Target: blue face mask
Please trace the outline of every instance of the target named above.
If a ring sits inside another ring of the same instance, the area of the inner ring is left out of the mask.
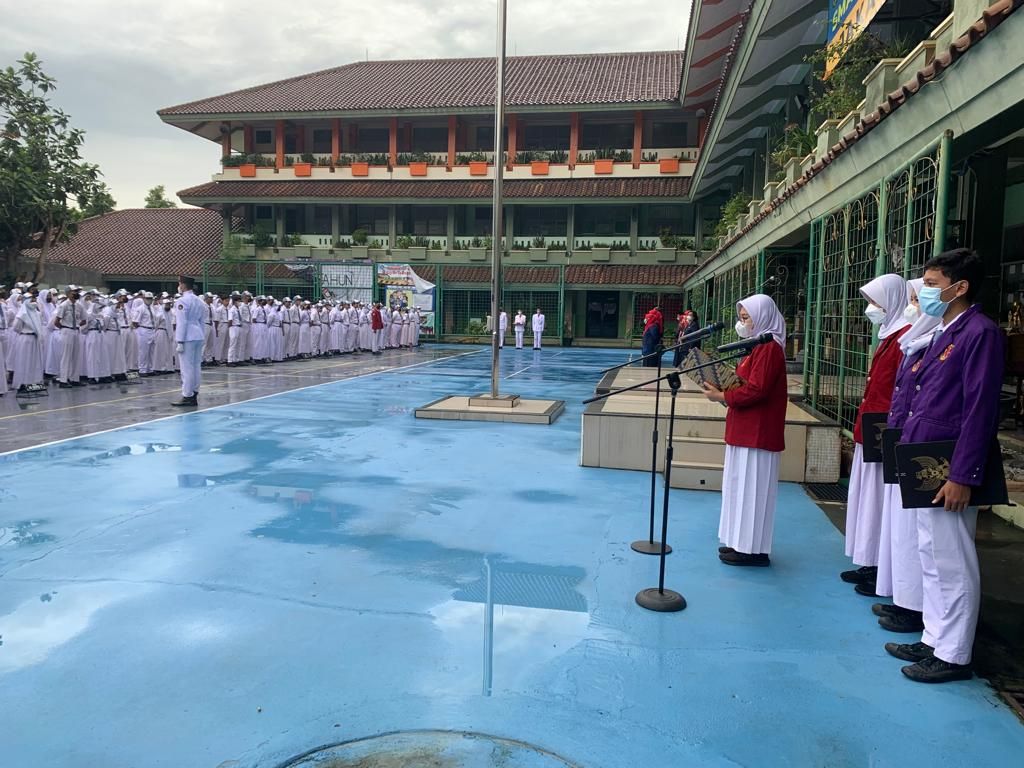
[[[950,302],[942,301],[941,296],[943,292],[958,285],[959,281],[942,289],[935,287],[922,287],[918,294],[920,308],[922,312],[930,316],[937,317],[941,317],[945,314]]]

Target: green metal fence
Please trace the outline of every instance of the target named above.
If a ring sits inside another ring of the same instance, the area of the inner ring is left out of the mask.
[[[873,328],[863,314],[865,303],[859,289],[874,277],[891,271],[908,278],[918,275],[926,260],[944,247],[946,205],[949,176],[950,137],[946,134],[868,191],[815,221],[812,227],[806,297],[806,317],[809,328],[804,381],[805,393],[814,408],[837,420],[845,431],[852,431],[875,341]]]
[[[306,299],[318,300],[326,294],[340,299],[370,301],[376,292],[376,277],[374,265],[361,262],[291,262],[260,260],[212,260],[204,262],[202,277],[204,290],[222,295],[235,291],[248,291],[255,295],[271,295],[277,298],[299,295]]]

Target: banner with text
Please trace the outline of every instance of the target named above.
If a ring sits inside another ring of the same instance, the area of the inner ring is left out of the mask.
[[[419,308],[421,317],[421,335],[435,335],[435,312],[434,299],[436,285],[422,278],[407,264],[389,264],[377,263],[377,284],[386,288],[386,300],[390,309]]]

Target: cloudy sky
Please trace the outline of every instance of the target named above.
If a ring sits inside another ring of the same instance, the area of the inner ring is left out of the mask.
[[[493,0],[356,0],[218,3],[207,0],[36,0],[0,0],[0,67],[12,65],[28,50],[43,59],[45,72],[59,80],[54,102],[70,114],[75,125],[87,130],[86,159],[99,164],[120,208],[141,206],[147,189],[163,183],[170,193],[206,181],[218,166],[218,147],[162,122],[155,115],[159,108],[357,60],[493,55],[496,6]],[[691,0],[509,0],[508,53],[533,54],[675,49],[684,40]]]

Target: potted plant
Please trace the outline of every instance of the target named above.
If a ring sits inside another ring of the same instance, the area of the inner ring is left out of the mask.
[[[411,176],[424,177],[428,175],[428,167],[431,163],[433,158],[429,155],[421,152],[422,153],[414,153],[406,156],[407,162]]]
[[[600,175],[612,174],[614,169],[614,150],[610,149],[599,149],[594,154],[594,170],[595,174]]]
[[[593,261],[610,261],[611,246],[604,244],[602,245],[594,245],[591,252],[591,257]]]
[[[311,176],[312,167],[316,157],[311,153],[303,153],[296,162],[292,164],[295,177],[307,177]]]
[[[409,258],[415,260],[425,260],[427,256],[427,250],[430,244],[426,238],[422,237],[416,237],[407,248]]]
[[[486,238],[482,241],[480,237],[472,237],[468,250],[470,261],[482,261],[486,260],[488,251],[492,244],[491,238]]]
[[[368,258],[368,234],[366,230],[361,228],[354,231],[352,235],[352,244],[351,249],[353,258],[364,259]]]
[[[351,161],[351,172],[354,177],[367,177],[369,174],[370,158],[366,155],[360,155],[355,156]]]
[[[543,152],[531,153],[529,162],[531,169],[531,174],[535,176],[545,176],[549,174],[550,162],[548,154]]]
[[[566,164],[568,161],[568,153],[563,150],[555,150],[548,153],[548,159],[550,163],[559,164]]]
[[[656,257],[658,261],[675,261],[679,242],[679,238],[673,234],[671,228],[665,227],[660,230],[659,235],[659,245],[656,249]]]
[[[673,158],[662,158],[658,161],[660,168],[660,173],[665,174],[678,174],[680,167],[680,160],[678,156]]]
[[[535,236],[529,248],[529,257],[531,261],[547,261],[548,253],[548,249],[544,236]]]
[[[488,163],[486,155],[482,152],[473,152],[468,157],[468,161],[471,176],[486,176],[488,172]]]
[[[404,234],[396,237],[394,248],[392,248],[392,255],[396,257],[408,257],[408,250],[414,245],[415,241],[412,235]]]

